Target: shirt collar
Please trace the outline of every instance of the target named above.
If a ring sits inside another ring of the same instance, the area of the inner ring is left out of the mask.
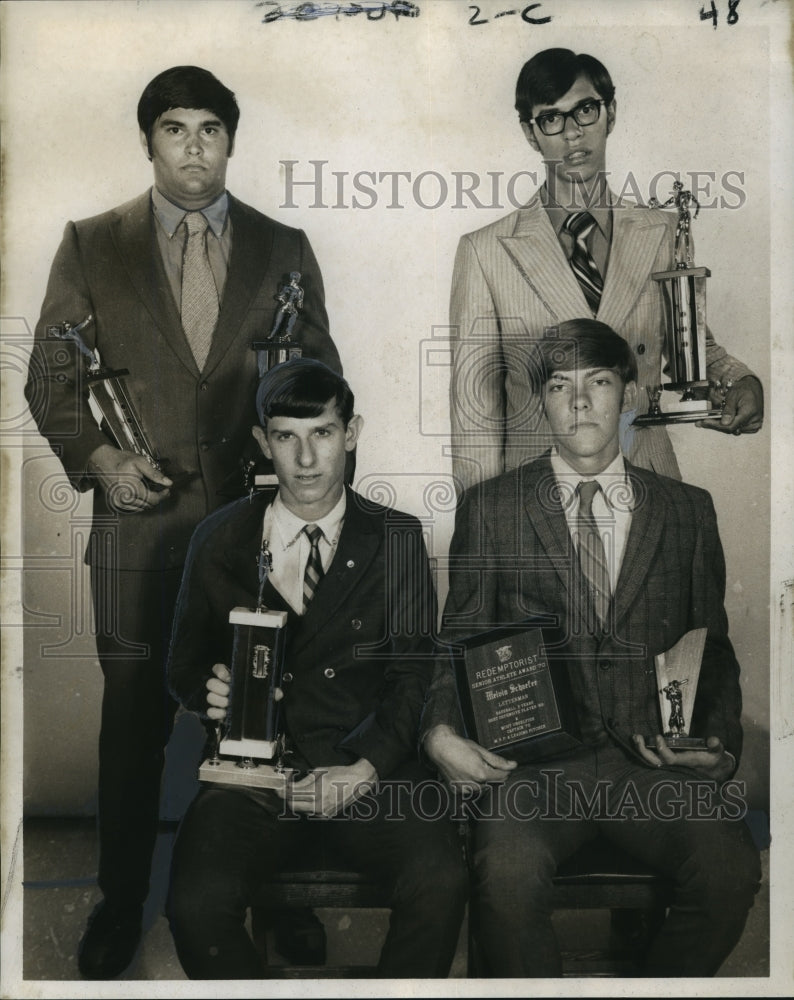
[[[634,496],[631,480],[627,475],[624,457],[620,452],[608,466],[595,476],[583,475],[572,468],[560,455],[555,445],[551,452],[550,458],[553,472],[558,483],[564,487],[561,493],[564,507],[569,506],[575,495],[576,487],[580,481],[593,479],[598,482],[607,505],[613,509],[624,512],[632,510]],[[619,488],[615,487],[617,483],[621,484]]]
[[[346,491],[343,489],[340,499],[331,511],[322,518],[311,522],[297,516],[289,510],[283,502],[279,492],[272,503],[272,512],[273,522],[283,539],[285,548],[294,543],[299,537],[305,525],[309,523],[316,524],[322,529],[325,540],[330,544],[334,544],[337,539],[340,526],[346,512]]]
[[[173,238],[187,213],[185,209],[168,200],[157,188],[153,186],[151,194],[154,211],[169,238]],[[217,238],[221,237],[225,227],[228,214],[228,194],[225,190],[215,201],[200,210],[207,220],[209,227]]]
[[[588,210],[607,241],[611,240],[612,224],[612,192],[605,186],[604,195],[592,206]],[[566,218],[571,214],[572,210],[563,208],[551,195],[545,182],[539,190],[540,199],[548,215],[557,236],[559,236]]]

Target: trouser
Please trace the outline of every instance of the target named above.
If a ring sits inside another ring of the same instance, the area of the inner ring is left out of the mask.
[[[291,862],[297,844],[304,845],[309,858],[322,854],[324,864],[370,873],[389,890],[391,904],[390,924],[376,974],[382,977],[446,977],[454,957],[466,899],[468,882],[457,827],[436,809],[427,810],[425,819],[409,794],[395,794],[396,782],[382,781],[377,792],[356,803],[348,815],[325,819],[290,815],[276,796],[217,786],[203,788],[184,816],[175,842],[167,912],[180,962],[190,979],[259,979],[266,968],[245,929],[246,911],[268,878]],[[401,772],[403,790],[425,775],[414,763]]]
[[[560,954],[552,925],[553,880],[558,864],[598,834],[674,880],[674,894],[667,917],[651,945],[643,974],[659,977],[714,975],[739,940],[761,878],[759,855],[741,815],[743,807],[736,793],[671,769],[651,769],[629,759],[621,749],[582,751],[564,761],[516,767],[502,786],[492,786],[473,808],[475,819],[472,892],[477,939],[490,976],[557,977],[562,974]]]
[[[181,568],[157,572],[120,571],[92,565],[91,575],[97,633],[96,646],[104,678],[99,745],[98,821],[99,844],[98,884],[106,900],[113,905],[126,906],[143,904],[148,893],[151,864],[158,829],[160,790],[165,750],[173,726],[176,704],[166,691],[165,668],[175,603],[181,578]]]

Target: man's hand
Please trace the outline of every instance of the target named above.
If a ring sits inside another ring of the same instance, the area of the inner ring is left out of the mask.
[[[515,761],[505,759],[485,749],[475,742],[457,735],[448,725],[438,725],[429,731],[424,740],[424,748],[428,756],[438,768],[444,779],[451,785],[458,788],[464,795],[479,791],[483,783],[496,781],[501,782],[516,765]]]
[[[206,681],[207,695],[207,717],[217,721],[224,721],[228,710],[230,689],[231,674],[226,665],[218,663],[213,665],[212,670],[213,676]]]
[[[291,785],[277,791],[293,812],[316,816],[331,817],[342,811],[345,807],[374,788],[377,782],[377,772],[369,761],[363,758],[350,766],[333,766],[312,771],[305,777]]]
[[[112,509],[122,512],[135,512],[153,508],[169,497],[172,480],[156,469],[143,457],[132,452],[120,450],[108,444],[102,445],[93,452],[88,461],[88,471],[98,482],[104,491],[108,504]],[[162,488],[158,490],[150,488],[153,483]]]
[[[736,766],[736,762],[732,755],[725,751],[718,737],[709,737],[706,742],[707,751],[671,751],[660,734],[655,737],[656,747],[655,752],[647,748],[643,737],[635,734],[633,738],[638,752],[651,766],[658,767],[666,766],[686,767],[696,772],[703,777],[720,782],[730,777]]]
[[[732,385],[725,398],[725,405],[721,418],[696,422],[698,426],[731,434],[755,433],[760,430],[763,424],[764,406],[763,386],[755,376],[746,376]]]

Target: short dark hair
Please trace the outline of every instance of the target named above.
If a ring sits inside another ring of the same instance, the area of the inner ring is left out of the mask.
[[[338,415],[346,428],[354,413],[354,395],[345,379],[320,361],[301,357],[276,365],[261,378],[256,395],[256,408],[261,425],[265,427],[268,418],[280,416],[307,418],[319,416],[330,399],[334,399]]]
[[[515,106],[521,122],[528,122],[533,116],[533,107],[540,105],[552,105],[571,89],[580,76],[587,77],[600,97],[608,104],[614,99],[615,89],[609,73],[602,63],[588,54],[575,54],[571,49],[551,48],[539,52],[523,65],[517,81]]]
[[[579,369],[605,368],[616,372],[624,384],[637,380],[638,373],[636,359],[630,345],[608,325],[594,319],[580,318],[559,323],[555,335],[537,341],[535,355],[531,368],[533,387],[538,390],[544,387],[555,371],[571,371]]]
[[[229,135],[229,153],[232,148],[240,116],[240,112],[234,93],[224,85],[208,70],[194,66],[176,66],[162,72],[152,79],[143,91],[138,104],[137,115],[139,126],[147,137],[148,148],[151,156],[151,135],[154,124],[163,113],[174,108],[207,109],[213,112],[223,123]]]

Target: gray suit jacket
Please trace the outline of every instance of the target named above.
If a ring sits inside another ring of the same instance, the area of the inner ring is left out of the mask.
[[[464,487],[516,467],[542,453],[552,443],[546,422],[530,383],[531,341],[543,338],[545,327],[592,314],[537,193],[525,207],[486,227],[461,238],[456,257],[451,294],[450,323],[453,328],[453,368],[450,392],[453,470]],[[660,383],[664,345],[664,312],[660,287],[649,275],[672,267],[676,215],[615,200],[613,206],[613,232],[609,261],[598,317],[626,339],[634,351],[639,369],[639,413],[648,409],[647,387]],[[633,445],[626,453],[633,463],[670,476],[681,478],[670,440],[665,427],[635,429]],[[715,343],[709,332],[707,346],[708,377],[738,379],[752,372]]]
[[[627,464],[634,495],[632,522],[614,595],[609,628],[593,633],[586,630],[579,566],[555,483],[548,455],[469,489],[460,505],[450,552],[449,592],[444,611],[442,637],[449,642],[530,619],[547,622],[566,637],[561,651],[569,663],[574,702],[585,740],[596,744],[613,739],[633,754],[632,733],[651,734],[660,731],[658,692],[652,657],[672,647],[687,630],[704,627],[708,630],[694,710],[693,735],[718,737],[738,761],[742,743],[739,669],[730,640],[724,607],[725,567],[712,500],[706,491]],[[423,723],[423,733],[439,723],[463,732],[451,662],[442,658],[436,668]]]
[[[160,255],[149,192],[96,218],[68,224],[53,264],[33,347],[26,393],[34,418],[78,490],[94,486],[86,471],[87,459],[99,445],[111,442],[91,414],[83,378],[84,361],[73,344],[46,337],[46,326],[67,321],[74,326],[91,313],[93,320],[82,337],[110,369],[129,369],[128,385],[154,447],[166,462],[165,472],[178,480],[168,501],[142,513],[118,514],[108,509],[101,489],[94,492],[94,521],[87,557],[102,565],[125,569],[156,569],[182,566],[193,529],[205,515],[228,499],[229,482],[243,481],[238,469],[254,423],[257,364],[252,342],[269,334],[278,304],[274,298],[291,270],[300,271],[306,297],[292,338],[303,345],[305,353],[341,371],[339,356],[329,334],[321,274],[305,234],[274,221],[230,196],[229,212],[232,228],[232,249],[218,322],[207,361],[200,373],[188,344]]]

